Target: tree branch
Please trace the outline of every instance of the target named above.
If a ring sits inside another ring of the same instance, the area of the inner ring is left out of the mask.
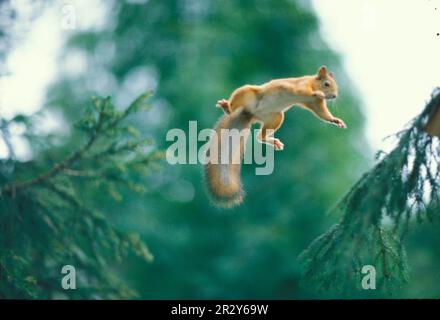
[[[102,110],[99,114],[99,117],[97,125],[93,133],[90,137],[86,144],[81,148],[60,162],[56,163],[52,168],[36,177],[31,179],[20,182],[13,182],[0,189],[0,195],[4,193],[11,193],[14,197],[17,190],[27,188],[37,184],[39,184],[50,178],[55,176],[62,171],[69,168],[71,165],[83,157],[83,156],[93,145],[96,141],[99,136],[100,131],[102,126]]]
[[[438,99],[437,103],[431,112],[429,116],[429,119],[427,123],[424,128],[424,129],[428,134],[432,136],[436,136],[440,138],[440,99]]]

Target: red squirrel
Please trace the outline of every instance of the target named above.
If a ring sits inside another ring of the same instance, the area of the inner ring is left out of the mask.
[[[334,124],[340,128],[346,128],[344,121],[333,116],[327,108],[326,100],[335,99],[338,94],[338,88],[333,73],[327,71],[327,67],[323,66],[318,69],[317,75],[311,75],[295,78],[276,79],[261,85],[245,85],[235,90],[228,100],[222,99],[217,102],[217,107],[222,108],[225,113],[214,129],[219,137],[221,129],[236,129],[240,130],[249,129],[253,122],[261,122],[261,128],[257,136],[259,141],[273,146],[275,150],[283,150],[284,144],[278,139],[273,137],[273,133],[280,128],[284,119],[284,112],[296,105],[300,106],[311,111],[319,118],[327,122]],[[221,207],[230,207],[240,204],[243,200],[244,193],[240,179],[240,163],[219,163],[220,152],[215,155],[207,153],[208,160],[205,166],[205,180],[214,205]],[[233,157],[240,159],[243,155],[247,135],[243,135],[238,146],[228,146]],[[226,142],[219,138],[217,148],[218,152]]]

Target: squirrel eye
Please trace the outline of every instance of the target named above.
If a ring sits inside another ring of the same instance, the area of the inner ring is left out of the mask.
[[[331,84],[327,81],[325,81],[324,84],[324,86],[329,87],[330,85]]]

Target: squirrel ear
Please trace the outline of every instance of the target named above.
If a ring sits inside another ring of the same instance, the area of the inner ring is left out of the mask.
[[[317,74],[319,78],[322,78],[326,76],[327,74],[327,70],[326,66],[321,66],[318,70]]]
[[[329,75],[331,78],[334,78],[334,73],[332,72],[330,72]]]

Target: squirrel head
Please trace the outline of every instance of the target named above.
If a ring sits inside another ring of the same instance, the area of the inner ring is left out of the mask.
[[[325,95],[327,100],[328,99],[335,99],[338,95],[338,88],[332,72],[328,72],[326,66],[321,66],[318,70],[316,75],[315,78],[315,90],[319,90],[323,92]]]

